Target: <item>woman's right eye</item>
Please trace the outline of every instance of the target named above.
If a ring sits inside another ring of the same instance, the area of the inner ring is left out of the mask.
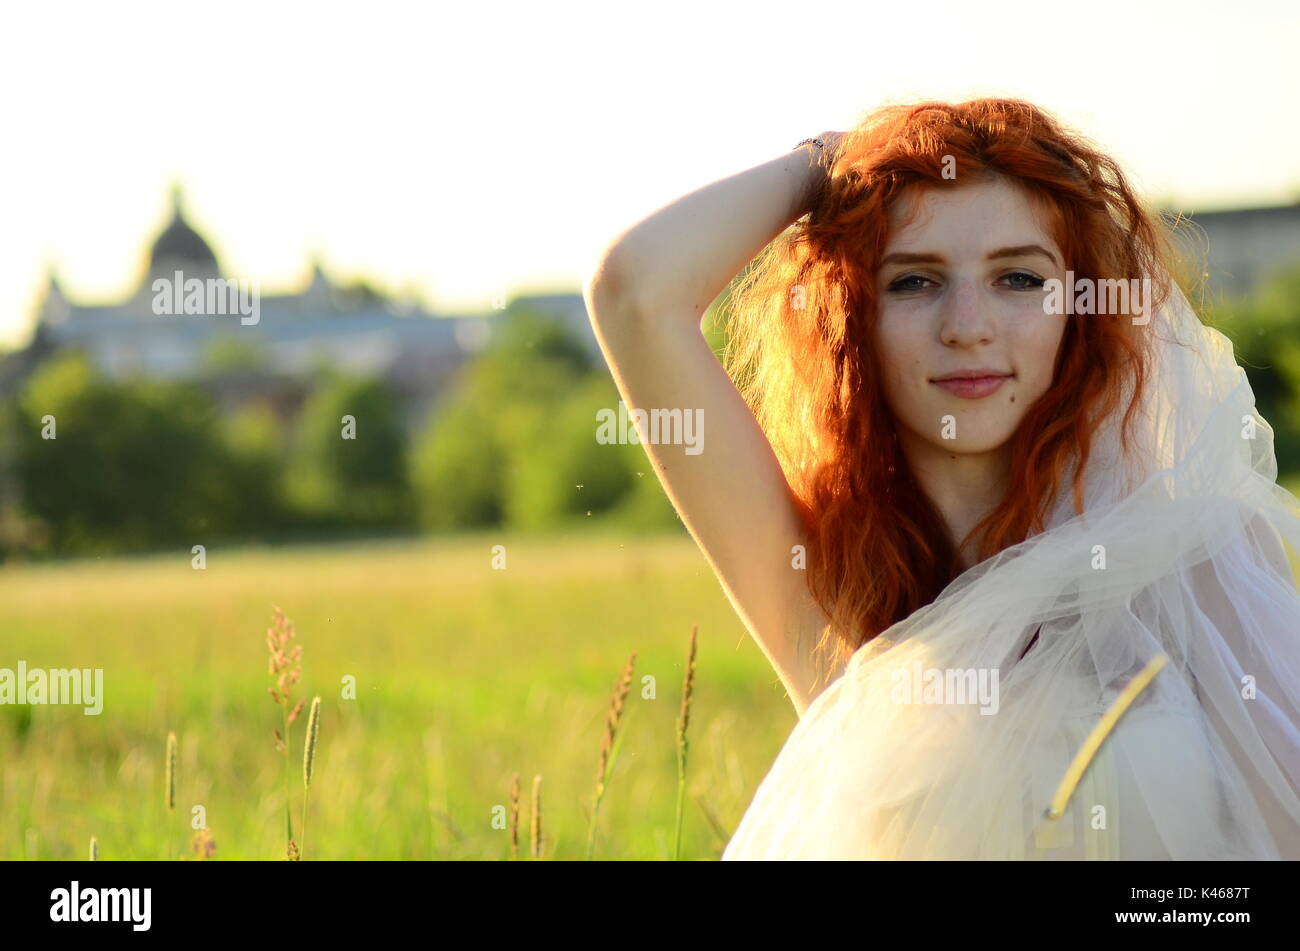
[[[895,280],[888,285],[889,292],[901,292],[921,290],[924,289],[923,285],[912,283],[913,282],[924,282],[928,284],[935,283],[920,275],[908,275]]]

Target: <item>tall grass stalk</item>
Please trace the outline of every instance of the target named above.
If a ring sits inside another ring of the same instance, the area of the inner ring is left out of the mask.
[[[175,732],[169,732],[166,745],[165,782],[165,806],[169,812],[173,812],[175,803],[175,789],[177,746],[177,740]]]
[[[291,790],[290,767],[288,752],[288,740],[289,732],[287,719],[288,715],[287,706],[282,706],[282,721],[284,728],[282,744],[284,748],[285,805],[287,848],[292,852],[294,845],[294,836],[291,817]]]
[[[424,735],[426,758],[427,809],[430,823],[430,854],[437,857],[439,846],[444,844],[449,848],[453,844],[452,825],[449,813],[442,734],[430,728]]]
[[[302,825],[302,837],[300,857],[305,853],[305,846],[309,799],[309,793],[311,784],[318,737],[321,698],[317,695],[313,700],[309,713],[304,744],[304,801]]]
[[[300,659],[303,646],[296,645],[286,653],[290,640],[294,638],[294,627],[278,606],[273,606],[274,616],[273,626],[267,630],[267,645],[269,653],[269,673],[277,678],[275,687],[267,688],[272,699],[281,709],[283,733],[279,730],[273,730],[277,747],[283,754],[285,766],[285,809],[287,844],[287,857],[294,861],[302,854],[294,840],[291,813],[291,767],[289,759],[290,729],[303,707],[303,699],[290,709],[293,688],[301,675]]]
[[[531,810],[530,847],[532,859],[541,859],[543,845],[542,837],[541,790],[542,776],[535,775],[532,788]]]
[[[174,812],[176,775],[177,741],[175,732],[169,732],[166,745],[165,768],[165,805],[169,814]]]
[[[599,809],[617,754],[615,741],[618,736],[618,727],[624,712],[626,699],[630,688],[637,653],[632,651],[611,698],[602,739],[587,845],[586,857],[589,861],[593,856],[596,827]]]
[[[673,859],[676,861],[680,859],[681,836],[683,823],[688,749],[687,731],[689,722],[690,702],[692,697],[696,657],[698,625],[694,625],[692,629],[683,684],[681,705],[677,728],[677,764],[678,778]]]
[[[511,860],[518,860],[518,844],[520,789],[519,774],[515,773],[512,777],[510,796],[510,807],[509,826],[511,849]]]

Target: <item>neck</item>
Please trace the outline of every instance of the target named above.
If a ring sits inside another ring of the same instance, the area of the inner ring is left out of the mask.
[[[1010,458],[1009,445],[984,453],[956,453],[942,450],[931,443],[899,432],[900,444],[914,478],[942,516],[953,545],[957,548],[960,569],[964,571],[976,563],[975,550],[978,539],[961,544],[968,532],[1004,499],[1010,476]]]

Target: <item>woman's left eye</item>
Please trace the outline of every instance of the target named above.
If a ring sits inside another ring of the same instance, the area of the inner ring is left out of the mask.
[[[1014,272],[1004,276],[1003,280],[1013,280],[1022,279],[1021,283],[1012,284],[1013,289],[1022,289],[1026,290],[1040,288],[1044,286],[1045,280],[1027,272]]]

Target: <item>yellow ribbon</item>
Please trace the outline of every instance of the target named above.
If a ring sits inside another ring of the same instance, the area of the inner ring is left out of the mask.
[[[1111,730],[1136,697],[1151,681],[1168,660],[1168,656],[1161,652],[1151,659],[1139,674],[1130,681],[1093,728],[1076,754],[1061,781],[1046,813],[1047,819],[1056,820],[1063,815],[1068,801],[1090,762]]]

